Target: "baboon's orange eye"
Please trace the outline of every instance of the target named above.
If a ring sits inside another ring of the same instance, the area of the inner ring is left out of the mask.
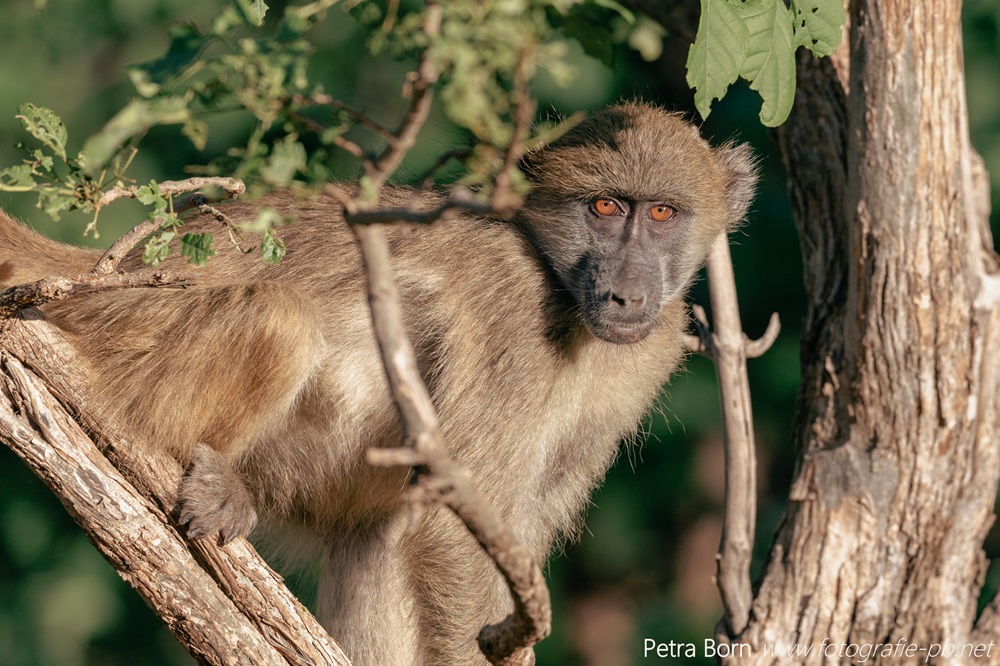
[[[620,207],[615,201],[605,198],[601,198],[594,201],[593,206],[594,210],[601,216],[609,216],[617,214],[620,212]]]
[[[650,210],[650,216],[654,221],[663,222],[670,220],[676,213],[675,209],[669,206],[660,204],[662,205],[653,206]]]

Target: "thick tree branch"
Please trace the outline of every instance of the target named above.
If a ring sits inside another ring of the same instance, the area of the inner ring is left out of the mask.
[[[189,544],[177,531],[170,516],[181,471],[177,463],[152,447],[142,447],[141,456],[123,437],[92,418],[83,407],[89,402],[73,351],[50,326],[27,311],[5,323],[0,336],[0,438],[50,486],[105,557],[153,608],[174,634],[203,664],[272,666],[314,664],[349,665],[342,651],[243,539],[222,548],[206,539]],[[105,447],[106,459],[94,444],[95,438]]]
[[[75,296],[127,288],[150,287],[184,287],[193,283],[194,275],[177,274],[165,271],[149,271],[137,273],[104,275],[97,277],[88,275],[71,278],[56,276],[47,278],[34,282],[9,288],[0,293],[0,320],[10,317],[25,308],[37,306]]]

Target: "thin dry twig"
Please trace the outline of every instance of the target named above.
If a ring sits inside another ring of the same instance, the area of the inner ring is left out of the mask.
[[[457,148],[445,152],[438,156],[434,163],[426,170],[425,175],[421,180],[420,190],[425,190],[430,189],[434,183],[434,176],[446,163],[453,159],[460,161],[464,160],[471,155],[471,150],[467,148]]]
[[[359,200],[339,186],[328,186],[327,191],[344,205],[346,218],[358,238],[366,271],[373,324],[394,399],[400,413],[410,448],[369,451],[369,463],[381,465],[405,465],[413,467],[417,486],[455,512],[495,562],[514,598],[515,612],[499,624],[485,627],[478,636],[481,650],[492,663],[509,665],[533,663],[532,645],[549,634],[551,623],[550,597],[541,571],[526,548],[518,543],[495,509],[478,494],[469,473],[451,460],[441,434],[432,402],[417,368],[415,356],[404,327],[398,291],[392,275],[391,256],[380,224],[399,221],[432,222],[462,207],[489,212],[493,207],[480,201],[466,190],[454,190],[444,203],[429,211],[377,210],[377,201]],[[429,114],[437,72],[429,53],[425,51],[417,70],[408,79],[410,105],[402,124],[378,159],[366,160],[364,169],[370,192],[378,193],[414,144]],[[440,4],[428,3],[425,12],[424,34],[432,37],[439,32],[442,13]],[[510,169],[522,150],[527,124],[521,129],[516,129],[507,153]],[[532,111],[530,104],[518,104],[524,116]]]
[[[454,188],[440,205],[425,211],[419,211],[408,208],[400,208],[369,210],[360,210],[350,215],[349,222],[353,225],[389,224],[400,222],[415,224],[428,224],[447,219],[460,210],[467,210],[483,213],[492,213],[496,212],[491,203],[482,200],[469,190],[464,188]],[[327,191],[344,204],[343,192],[330,186]]]
[[[212,186],[218,187],[226,191],[229,197],[236,197],[242,195],[245,191],[245,184],[240,179],[221,177],[194,177],[178,181],[165,181],[156,184],[160,194],[167,196],[173,196]],[[103,207],[120,198],[136,198],[138,190],[143,186],[136,185],[128,186],[118,185],[104,192],[98,202],[98,207]]]
[[[685,343],[689,350],[712,358],[715,363],[722,407],[725,438],[726,501],[724,522],[716,581],[725,606],[725,628],[719,633],[722,639],[739,635],[747,626],[753,598],[749,573],[753,550],[756,510],[756,463],[749,388],[745,360],[763,355],[773,344],[780,331],[780,321],[777,313],[772,314],[765,332],[758,340],[751,340],[743,333],[739,315],[734,276],[727,238],[723,235],[712,249],[708,261],[709,287],[715,322],[714,330],[710,324],[704,309],[698,305],[692,306],[692,318],[697,334],[686,336]]]
[[[376,121],[368,115],[350,107],[341,101],[328,94],[315,92],[308,95],[295,95],[292,100],[299,106],[326,106],[348,114],[353,121],[376,134],[391,144],[397,141],[396,135],[389,129]]]
[[[360,160],[364,160],[366,156],[364,149],[358,144],[339,134],[327,137],[334,145],[339,147]],[[292,117],[317,134],[324,135],[331,128],[322,122],[305,114],[298,112],[292,112]]]
[[[163,219],[159,217],[153,220],[144,220],[116,240],[103,255],[91,271],[91,275],[96,276],[113,274],[122,260],[142,239],[154,232],[162,225]],[[157,185],[161,195],[174,196],[209,186],[214,186],[225,190],[229,198],[235,198],[245,192],[245,185],[241,180],[232,178],[212,177],[200,177],[176,181],[165,181]],[[119,198],[135,198],[138,186],[116,186],[102,196],[101,205],[105,205]],[[173,212],[179,213],[190,208],[199,207],[205,204],[205,197],[199,193],[193,193],[180,198],[174,203]]]
[[[777,313],[772,313],[767,328],[760,338],[753,340],[745,337],[745,358],[757,358],[761,356],[769,350],[777,339],[781,328],[780,319]]]
[[[697,304],[692,306],[692,320],[697,334],[684,336],[685,347],[690,351],[714,359],[714,346],[711,329],[707,316],[703,308]],[[772,313],[765,331],[760,338],[752,339],[744,334],[744,355],[746,359],[757,358],[761,356],[771,348],[781,331],[780,316],[776,313]]]
[[[506,151],[503,164],[495,180],[495,185],[491,200],[493,208],[506,218],[512,216],[522,205],[523,199],[512,190],[512,174],[525,149],[525,143],[530,133],[530,127],[535,115],[536,105],[528,90],[529,77],[528,72],[529,57],[527,52],[521,52],[515,71],[515,107],[514,118],[515,122],[510,145]]]
[[[369,298],[376,335],[380,345],[394,399],[403,419],[408,440],[413,443],[413,449],[371,450],[367,458],[371,464],[420,466],[417,482],[430,495],[454,511],[494,561],[512,591],[516,612],[499,624],[485,627],[479,635],[480,648],[493,664],[525,664],[527,648],[548,635],[551,623],[551,609],[548,592],[542,573],[527,549],[518,543],[495,509],[479,495],[468,472],[452,461],[445,446],[430,397],[418,371],[415,357],[403,326],[398,292],[392,276],[391,259],[386,239],[379,226],[359,225],[353,228],[360,241],[369,282]]]
[[[118,238],[105,252],[91,271],[91,276],[103,276],[113,274],[122,260],[141,240],[157,230],[163,222],[163,218],[158,217],[153,220],[146,219]]]

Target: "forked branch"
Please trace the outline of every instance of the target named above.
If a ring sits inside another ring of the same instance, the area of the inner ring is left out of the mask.
[[[378,158],[366,161],[364,169],[370,192],[374,192],[376,201],[353,198],[339,188],[328,189],[345,207],[345,216],[359,241],[367,275],[369,299],[376,338],[379,344],[392,393],[403,422],[408,446],[397,450],[369,450],[368,460],[374,465],[411,465],[421,496],[410,499],[433,499],[446,505],[461,519],[499,569],[513,595],[515,612],[501,623],[483,628],[478,638],[482,652],[493,664],[520,665],[534,663],[532,645],[548,635],[551,625],[550,596],[540,569],[528,550],[516,540],[496,510],[476,490],[470,474],[451,459],[441,433],[431,399],[417,369],[416,358],[405,331],[398,291],[393,278],[390,251],[380,223],[404,221],[431,222],[450,214],[458,208],[494,209],[498,201],[509,215],[509,173],[521,152],[533,106],[519,101],[515,129],[498,187],[504,198],[487,205],[458,189],[439,208],[424,212],[377,209],[377,194],[415,141],[429,114],[434,82],[438,76],[429,52],[425,52],[416,71],[409,78],[410,106],[403,123]],[[440,28],[441,6],[433,2],[426,8],[424,33],[433,40]]]
[[[724,603],[728,637],[738,636],[747,626],[753,599],[750,577],[750,567],[753,551],[756,510],[756,463],[752,416],[746,359],[761,355],[772,345],[780,330],[778,315],[773,313],[765,334],[759,339],[751,342],[743,332],[739,314],[734,275],[727,237],[721,236],[710,253],[707,264],[711,302],[715,321],[714,327],[710,327],[703,309],[696,306],[694,313],[698,336],[689,336],[688,345],[691,350],[706,354],[714,359],[721,400],[724,426],[726,491],[724,520],[716,580]]]
[[[104,254],[92,270],[93,277],[113,274],[122,260],[141,240],[158,229],[164,220],[158,218],[154,220],[145,220],[118,238]],[[217,187],[223,189],[231,199],[237,197],[245,191],[245,184],[240,179],[216,177],[196,177],[178,181],[165,181],[157,185],[160,194],[169,197],[194,191],[204,187]],[[118,186],[108,191],[102,196],[101,205],[105,205],[119,198],[133,198],[137,196],[139,188],[135,186]],[[199,194],[191,194],[174,202],[173,211],[178,213],[204,203],[204,197]]]

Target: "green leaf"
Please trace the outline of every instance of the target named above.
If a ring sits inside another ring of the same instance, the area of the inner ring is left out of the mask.
[[[765,126],[774,127],[779,125],[788,117],[794,101],[795,83],[795,64],[791,13],[785,5],[784,0],[748,0],[736,5],[745,22],[749,35],[746,45],[746,57],[740,69],[740,75],[749,81],[751,89],[758,91],[763,100],[760,116],[761,121]]]
[[[633,12],[614,0],[593,0],[594,4],[616,12],[619,15],[626,21],[631,24],[636,22],[636,17]]]
[[[245,22],[240,12],[232,6],[228,6],[221,11],[213,21],[209,31],[212,35],[219,36],[225,36],[235,27],[244,25]]]
[[[68,189],[64,186],[45,186],[35,188],[39,196],[37,207],[41,209],[54,220],[59,220],[61,213],[76,209],[79,200],[73,191]]]
[[[176,237],[176,233],[172,231],[167,231],[152,237],[146,244],[142,259],[145,264],[156,267],[171,254],[171,249],[169,243]]]
[[[181,23],[170,28],[171,43],[166,54],[156,60],[128,67],[127,72],[140,95],[148,98],[159,93],[163,85],[186,72],[213,38],[202,34],[195,25]]]
[[[146,206],[159,203],[164,200],[160,192],[157,184],[155,180],[151,180],[149,184],[136,188],[136,199]]]
[[[182,132],[192,143],[198,150],[204,150],[207,142],[209,128],[207,124],[203,121],[192,118],[189,118],[184,124],[182,128]]]
[[[610,67],[614,65],[614,31],[609,24],[609,12],[597,3],[585,3],[573,7],[565,16],[553,16],[553,21],[564,34],[578,42],[583,48],[585,53]]]
[[[67,158],[65,146],[68,137],[66,127],[60,118],[50,109],[28,103],[20,106],[18,117],[25,129],[37,139],[49,147],[65,162]]]
[[[246,21],[250,24],[255,26],[259,26],[263,24],[266,13],[269,8],[267,4],[262,0],[236,0],[236,5]]]
[[[208,259],[217,253],[211,247],[214,241],[214,236],[208,232],[204,232],[199,234],[191,233],[186,233],[181,240],[181,254],[187,259],[189,263],[204,267]]]
[[[846,14],[842,3],[838,0],[793,0],[792,5],[795,11],[794,28],[795,45],[807,47],[817,58],[832,55],[841,41],[842,27],[846,20]]]
[[[93,176],[105,166],[127,141],[145,132],[155,125],[186,123],[190,117],[187,100],[182,97],[162,97],[150,100],[132,99],[125,108],[120,111],[97,133],[87,139],[83,147],[82,154],[86,163],[86,173]]]
[[[168,213],[165,209],[161,210],[159,204],[157,207],[149,217],[155,221],[159,221],[161,229],[167,229],[175,231],[184,226],[184,222],[177,215]]]
[[[364,203],[372,203],[376,201],[378,194],[373,182],[369,176],[365,175],[360,178],[358,183],[359,191],[357,198],[360,201]]]
[[[0,170],[0,190],[11,192],[24,192],[33,191],[37,183],[32,176],[32,169],[30,165],[24,164],[10,167]]]
[[[285,243],[271,228],[264,232],[261,245],[261,250],[262,260],[266,263],[272,265],[279,265],[286,253]]]
[[[294,134],[277,141],[274,145],[265,165],[261,170],[261,176],[265,182],[276,187],[287,187],[297,172],[305,169],[307,156],[305,147],[297,141]]]
[[[51,172],[54,166],[54,161],[52,156],[45,154],[41,149],[37,149],[32,152],[32,156],[35,161],[35,166],[47,172]]]
[[[695,91],[695,105],[703,119],[707,119],[711,111],[711,105],[714,100],[723,98],[729,87],[738,77],[746,56],[745,48],[749,37],[749,30],[736,5],[726,0],[701,0],[701,16],[695,40],[689,51],[687,62],[687,82]]]
[[[663,49],[663,39],[666,33],[665,29],[659,24],[643,16],[630,31],[627,39],[629,46],[636,50],[645,61],[650,62],[657,60],[661,56]]]
[[[282,217],[274,208],[263,206],[257,210],[256,218],[252,222],[240,224],[240,228],[245,231],[253,233],[260,232],[265,232],[282,223]]]

